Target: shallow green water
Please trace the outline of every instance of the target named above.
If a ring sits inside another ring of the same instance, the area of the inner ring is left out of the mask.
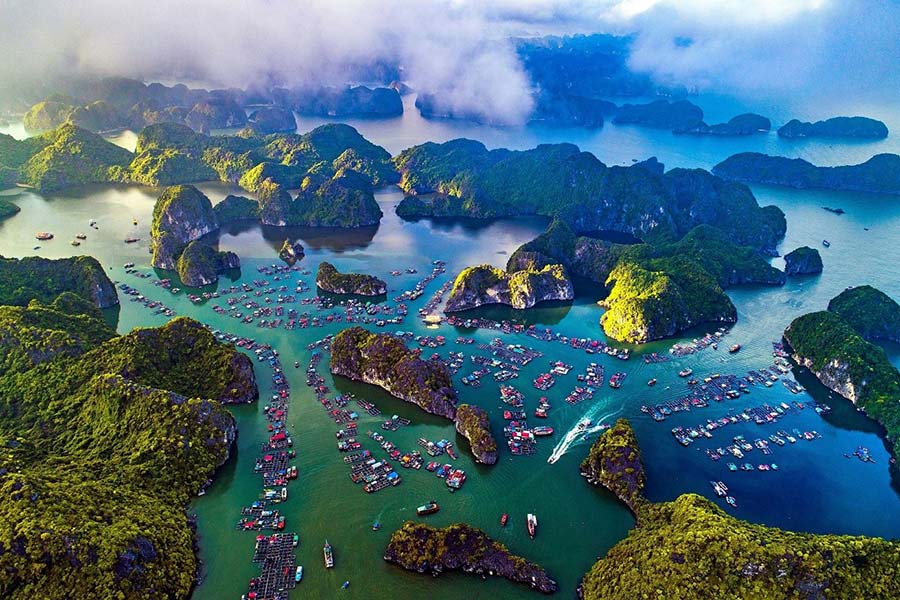
[[[403,485],[368,496],[349,481],[347,469],[335,447],[335,427],[304,384],[304,370],[290,367],[296,359],[304,368],[310,356],[305,344],[341,329],[338,325],[302,330],[261,330],[215,314],[208,305],[195,307],[186,299],[124,274],[121,264],[130,260],[147,269],[150,214],[157,192],[136,187],[99,187],[47,198],[25,191],[6,192],[23,212],[0,224],[0,255],[33,255],[34,231],[48,229],[57,235],[36,253],[50,258],[85,253],[99,257],[114,279],[124,281],[177,310],[222,329],[271,343],[281,352],[293,393],[290,421],[301,473],[284,508],[289,529],[301,533],[298,562],[307,568],[295,597],[436,598],[518,598],[531,592],[508,583],[448,575],[435,580],[402,572],[380,559],[391,530],[414,515],[414,507],[434,497],[443,509],[427,521],[439,525],[462,520],[482,528],[515,551],[543,565],[560,582],[565,598],[571,594],[582,572],[630,529],[632,518],[608,493],[586,486],[576,470],[592,439],[576,441],[555,465],[545,462],[557,441],[581,419],[626,416],[634,423],[648,465],[650,498],[667,501],[688,490],[710,496],[709,479],[724,479],[740,502],[735,515],[757,522],[810,531],[900,536],[900,510],[900,498],[891,483],[887,452],[872,423],[804,377],[801,383],[835,408],[825,419],[808,410],[773,427],[735,426],[687,449],[678,446],[669,431],[674,425],[697,425],[737,407],[796,400],[781,384],[720,405],[654,422],[638,408],[683,393],[683,382],[675,372],[688,365],[699,375],[715,372],[739,373],[771,364],[771,344],[794,316],[824,307],[828,299],[848,285],[870,283],[900,298],[896,266],[900,260],[900,206],[893,199],[854,194],[755,189],[761,204],[775,203],[786,212],[789,225],[784,252],[804,243],[821,249],[826,269],[821,277],[791,280],[785,287],[732,290],[740,320],[727,339],[745,346],[736,356],[710,350],[662,365],[646,365],[636,358],[626,363],[523,337],[502,337],[542,350],[546,355],[525,368],[515,385],[526,394],[526,410],[533,411],[538,395],[548,395],[554,405],[547,423],[558,431],[551,439],[541,440],[536,457],[513,457],[502,448],[500,462],[491,469],[474,465],[465,451],[455,464],[469,472],[468,483],[451,496],[443,482],[425,471],[402,471]],[[424,296],[412,304],[403,330],[445,335],[450,343],[440,352],[468,349],[452,343],[462,333],[487,342],[495,336],[487,331],[424,330],[413,316],[434,290],[464,266],[487,261],[502,267],[509,253],[543,229],[543,220],[521,219],[483,224],[448,221],[401,222],[392,211],[401,194],[387,189],[378,194],[385,216],[379,227],[352,232],[293,231],[308,249],[302,265],[312,270],[325,258],[342,269],[363,270],[386,278],[393,292],[407,288],[429,271],[432,259],[447,260],[448,272],[429,285]],[[257,571],[250,561],[254,536],[233,530],[240,508],[254,499],[260,486],[252,467],[266,425],[259,406],[235,407],[240,429],[237,450],[210,490],[191,507],[199,516],[204,580],[193,595],[198,599],[238,598]],[[778,473],[728,473],[723,460],[713,464],[701,450],[740,434],[753,437],[793,428],[818,430],[824,438],[773,450]],[[404,450],[414,450],[416,437],[454,439],[452,427],[370,387],[332,379],[320,368],[332,387],[375,401],[384,413],[410,417],[413,425],[384,435]],[[497,309],[486,314],[527,319],[571,335],[602,338],[595,296],[587,292],[570,305],[535,309],[522,316]],[[254,226],[222,233],[220,247],[238,252],[243,262],[242,281],[257,279],[256,265],[272,263],[285,231]],[[572,407],[562,400],[576,383],[574,375],[592,360],[630,375],[618,392],[604,386],[591,402]],[[694,140],[677,152],[663,133],[640,133],[640,145],[603,149],[617,162],[648,156],[655,140],[674,157],[681,152],[694,158],[669,165],[707,163],[712,153],[730,154],[734,141],[692,156]],[[496,437],[502,438],[497,384],[487,378],[480,389],[459,386],[462,401],[480,404],[491,412]],[[529,383],[552,357],[577,366],[547,393],[536,392]],[[119,330],[165,322],[123,296]],[[326,537],[334,545],[337,565],[331,572],[321,568],[321,547]],[[878,462],[868,465],[841,455],[866,444]],[[526,512],[535,512],[541,521],[538,537],[530,542],[523,526]],[[225,185],[202,186],[215,202],[230,191]],[[390,146],[400,138],[378,138],[380,125],[369,125],[372,140]],[[379,418],[363,416],[359,431],[378,428]],[[388,276],[390,269],[417,267],[418,275]],[[649,345],[637,352],[667,350],[672,340]],[[67,243],[83,230],[89,238],[77,249]],[[848,213],[839,217],[821,209],[822,205],[843,207]],[[502,511],[511,514],[510,524],[502,529],[497,522]],[[130,234],[144,239],[126,246],[122,240]],[[527,146],[544,134],[529,130]],[[375,517],[383,523],[381,532],[370,531]],[[99,231],[87,228],[91,217],[99,221]],[[889,354],[897,364],[900,350],[891,346]],[[338,592],[343,580],[351,580],[351,589]],[[644,383],[653,376],[660,382],[651,389]],[[833,242],[830,249],[820,247],[823,237]],[[375,450],[375,444],[363,436],[364,446]]]

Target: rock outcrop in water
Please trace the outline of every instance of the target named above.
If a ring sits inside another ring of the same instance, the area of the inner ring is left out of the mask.
[[[485,410],[478,406],[467,404],[460,404],[457,408],[455,423],[456,431],[469,441],[471,450],[477,462],[488,465],[496,464],[498,456],[497,443],[491,431],[489,416]]]
[[[154,267],[171,270],[176,269],[176,261],[188,243],[210,233],[218,230],[219,226],[210,199],[193,186],[185,185],[168,187],[158,199],[154,207],[150,233],[151,234],[150,247],[152,255],[151,263]]]
[[[804,315],[792,321],[784,333],[784,339],[797,363],[809,369],[823,385],[848,399],[869,416],[884,426],[889,440],[896,443],[900,432],[900,374],[888,359],[883,349],[865,340],[849,321],[837,313],[829,311],[821,311]],[[857,317],[857,323],[866,317]],[[895,455],[898,449],[894,446]]]
[[[614,426],[602,433],[592,446],[587,457],[581,462],[580,471],[588,482],[594,485],[601,485],[609,490],[634,513],[638,512],[639,505],[643,500],[642,494],[647,479],[642,462],[640,449],[634,432],[629,422],[625,419],[619,419]]]
[[[820,253],[816,249],[804,246],[792,251],[784,256],[785,264],[785,275],[808,275],[821,273],[823,269],[823,265]]]
[[[194,105],[185,118],[185,123],[195,130],[206,133],[214,129],[240,128],[247,124],[246,112],[229,96],[220,96],[210,98]]]
[[[279,251],[279,258],[288,264],[293,265],[305,256],[305,249],[299,241],[292,243],[289,239],[285,239]]]
[[[503,545],[493,540],[480,530],[463,523],[459,523],[440,529],[407,520],[402,527],[393,533],[383,556],[384,560],[410,571],[437,576],[448,571],[458,571],[483,577],[490,576],[503,577],[511,581],[524,584],[548,594],[558,590],[557,583],[539,566],[513,554]]]
[[[457,395],[446,367],[443,363],[421,359],[418,352],[409,350],[399,338],[389,334],[374,334],[358,326],[342,330],[332,340],[330,368],[332,374],[378,386],[398,398],[417,405],[424,411],[454,420],[456,416]]]
[[[802,159],[793,159],[750,152],[733,155],[713,168],[715,174],[725,179],[747,183],[757,183],[791,187],[799,189],[817,189],[840,190],[887,194],[900,194],[900,156],[893,154],[878,154],[862,164],[831,167],[818,167]]]
[[[377,296],[385,294],[388,288],[384,281],[372,275],[352,273],[341,273],[330,263],[324,261],[320,263],[316,278],[316,286],[325,291],[336,294],[348,294],[366,296]]]
[[[282,108],[272,107],[258,109],[249,115],[248,126],[250,130],[257,134],[266,135],[274,133],[291,133],[295,131],[297,127],[296,121],[292,112]]]
[[[553,300],[562,301],[573,299],[574,293],[572,283],[563,267],[559,264],[547,265],[537,268],[528,267],[521,270],[506,272],[487,264],[465,268],[457,277],[443,311],[448,312],[459,312],[490,304],[503,304],[518,309],[528,309],[540,302]]]
[[[842,316],[866,341],[886,340],[900,343],[900,305],[886,294],[869,285],[864,285],[846,289],[828,303],[828,310]]]
[[[278,91],[276,101],[288,106],[300,114],[334,118],[356,117],[381,118],[400,116],[404,113],[401,97],[397,90],[389,87],[371,88],[364,86],[341,88],[321,88],[307,87]]]
[[[822,121],[812,122],[802,122],[796,119],[790,121],[778,129],[778,136],[788,138],[805,138],[809,137],[830,138],[880,139],[888,137],[888,128],[883,122],[870,118],[858,117],[835,117]]]
[[[229,195],[213,207],[218,223],[221,225],[243,221],[251,221],[259,219],[260,206],[258,201],[243,196]]]
[[[709,125],[702,120],[695,123],[674,129],[674,134],[691,135],[738,136],[751,135],[759,133],[767,133],[771,128],[771,123],[768,118],[754,113],[745,113],[734,117],[726,123]]]
[[[189,243],[178,258],[176,264],[176,269],[183,284],[190,287],[199,287],[209,285],[216,282],[219,274],[226,271],[240,268],[240,259],[234,252],[226,251],[218,251],[209,245],[199,241],[195,240]]]
[[[625,104],[619,107],[613,120],[617,124],[635,124],[672,130],[686,127],[703,120],[703,112],[700,107],[686,100],[679,100],[671,103],[666,100],[657,100],[649,103],[637,105]]]

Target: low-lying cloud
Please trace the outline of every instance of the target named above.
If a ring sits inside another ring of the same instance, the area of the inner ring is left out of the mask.
[[[661,84],[681,83],[704,90],[774,98],[791,94],[851,94],[857,97],[896,95],[900,86],[900,4],[895,0],[501,0],[486,3],[475,0],[197,0],[78,0],[3,0],[0,4],[0,80],[9,86],[29,78],[48,79],[62,74],[117,75],[153,80],[189,80],[213,86],[247,86],[277,82],[283,85],[341,85],[358,78],[362,66],[378,63],[401,66],[404,78],[417,90],[430,92],[444,106],[457,113],[475,114],[493,122],[520,123],[530,114],[532,85],[508,38],[513,35],[605,32],[635,35],[629,65],[633,70],[651,74]]]

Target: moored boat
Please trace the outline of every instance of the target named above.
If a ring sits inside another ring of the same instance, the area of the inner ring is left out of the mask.
[[[526,521],[528,531],[530,539],[534,539],[536,534],[537,524],[537,517],[533,514],[529,513],[527,516]]]
[[[326,539],[323,549],[324,560],[324,564],[326,568],[332,568],[334,565],[334,560],[332,547]]]
[[[552,427],[546,426],[537,426],[533,428],[533,432],[535,436],[547,436],[552,435],[554,431]]]
[[[432,500],[427,503],[416,508],[417,516],[424,516],[432,514],[438,512],[440,508],[437,502]]]
[[[739,344],[733,344],[729,349],[729,353],[735,353],[741,350],[742,346]]]
[[[693,372],[691,368],[686,368],[680,371],[679,371],[678,375],[683,378],[689,377]]]
[[[36,238],[37,239],[41,241],[45,241],[53,239],[54,235],[52,233],[48,232],[37,232],[35,236]]]
[[[501,526],[506,526],[506,525],[508,521],[509,517],[508,513],[503,513],[501,517],[500,522]]]
[[[295,582],[299,582],[302,580],[303,574],[303,567],[301,566],[297,566],[295,574]]]

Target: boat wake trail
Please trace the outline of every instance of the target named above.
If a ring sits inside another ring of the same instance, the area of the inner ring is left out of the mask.
[[[560,441],[553,450],[547,462],[552,464],[559,460],[572,446],[583,440],[592,434],[602,430],[604,421],[621,413],[623,409],[621,407],[616,410],[596,417],[594,416],[600,409],[588,410],[579,421],[580,424],[584,419],[589,419],[593,422],[589,427],[581,428],[577,424],[570,429]]]

